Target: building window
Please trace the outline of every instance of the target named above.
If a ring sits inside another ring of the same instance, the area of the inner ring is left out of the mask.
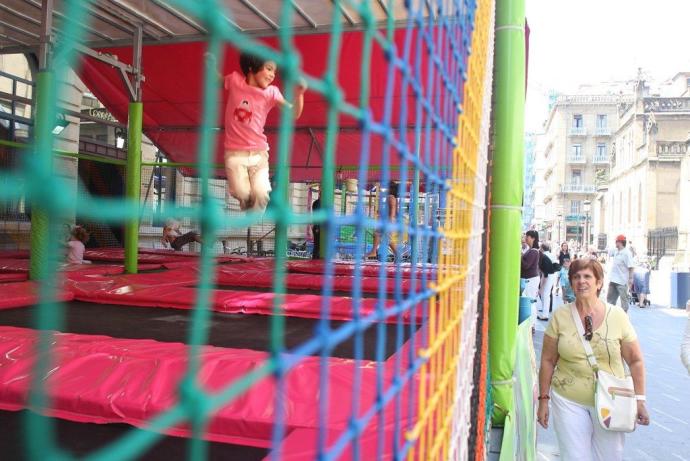
[[[576,185],[580,185],[582,182],[582,171],[580,170],[572,170],[571,175],[571,184]]]
[[[581,145],[579,144],[575,144],[571,146],[571,159],[574,160],[581,160],[582,158],[582,152]]]
[[[583,116],[579,114],[575,114],[577,115],[573,115],[573,128],[581,128],[584,126],[583,121]]]
[[[580,214],[581,206],[581,202],[578,200],[571,200],[570,207],[570,214],[574,215],[578,215]]]
[[[604,129],[608,128],[607,115],[605,114],[599,114],[597,115],[596,128],[599,129]]]

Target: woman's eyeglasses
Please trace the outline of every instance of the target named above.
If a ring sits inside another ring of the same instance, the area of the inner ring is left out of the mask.
[[[593,336],[593,319],[591,315],[587,315],[584,319],[585,328],[585,332],[584,336],[587,341],[591,341],[591,340]]]

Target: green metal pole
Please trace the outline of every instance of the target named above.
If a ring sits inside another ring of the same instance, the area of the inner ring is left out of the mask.
[[[524,155],[525,54],[525,0],[498,0],[496,8],[496,34],[494,72],[494,127],[495,133],[491,203],[490,270],[490,315],[489,347],[494,408],[492,420],[495,425],[503,425],[507,413],[512,413],[514,404],[512,382],[515,363],[518,313],[520,266],[520,238],[522,211]]]
[[[55,85],[54,74],[52,70],[43,70],[37,73],[36,86],[36,94],[37,102],[35,124],[34,128],[36,152],[37,157],[35,165],[40,171],[41,177],[48,178],[52,173],[53,158],[52,151],[52,141],[50,137],[50,130],[44,127],[51,126],[53,121],[48,118],[53,111],[48,110],[47,105],[54,99]],[[49,218],[46,208],[37,201],[32,199],[31,216],[31,227],[30,242],[31,246],[30,267],[30,279],[35,280],[45,279],[44,267],[48,253],[49,235]]]
[[[411,205],[414,209],[410,209],[410,226],[414,228],[418,228],[419,195],[420,183],[420,172],[419,168],[415,168],[414,171],[413,181],[411,191]],[[419,236],[417,234],[411,239],[411,254],[413,258],[413,262],[423,262],[418,259]],[[426,221],[423,225],[429,225]]]
[[[141,152],[142,130],[143,103],[139,102],[133,102],[129,105],[128,128],[128,148],[126,170],[126,175],[125,194],[128,201],[139,203],[141,191]],[[137,273],[139,224],[138,213],[126,221],[125,226],[125,271],[128,273]]]

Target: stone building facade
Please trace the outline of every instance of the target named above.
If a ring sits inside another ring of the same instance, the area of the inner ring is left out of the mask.
[[[610,174],[606,190],[602,190],[596,200],[597,213],[594,225],[603,240],[611,247],[616,234],[624,233],[631,242],[638,255],[649,255],[654,265],[665,255],[675,266],[687,268],[689,260],[688,253],[688,238],[690,210],[690,170],[688,156],[688,145],[690,130],[690,73],[679,73],[665,86],[652,92],[646,82],[640,80],[635,84],[633,101],[621,104],[618,109],[618,127],[613,134],[610,155]]]
[[[542,238],[558,243],[568,241],[580,249],[594,242],[594,229],[591,205],[597,194],[597,188],[608,176],[609,158],[612,136],[618,129],[617,109],[620,104],[631,100],[631,96],[616,94],[576,94],[572,95],[561,95],[555,98],[545,125],[545,132],[536,149],[536,168],[540,192],[537,197],[536,214],[542,220],[536,227],[542,232]]]

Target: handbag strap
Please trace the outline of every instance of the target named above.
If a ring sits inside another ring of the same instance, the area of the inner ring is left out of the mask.
[[[571,303],[571,313],[578,332],[578,336],[579,336],[586,353],[587,358],[590,365],[596,374],[599,369],[597,361],[591,346],[589,342],[584,338],[585,333],[583,325],[576,308],[575,303]]]

